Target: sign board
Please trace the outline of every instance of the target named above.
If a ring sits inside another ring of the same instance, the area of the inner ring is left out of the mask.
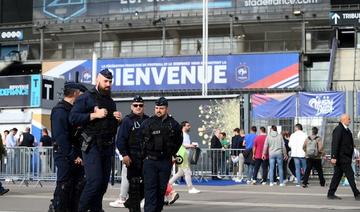
[[[97,72],[106,68],[110,70],[114,76],[112,90],[116,92],[129,91],[180,90],[200,90],[204,81],[203,76],[204,71],[202,65],[202,60],[201,56],[179,56],[177,57],[130,58],[102,59],[97,60]],[[267,54],[249,54],[217,56],[209,56],[208,61],[208,76],[207,81],[209,89],[254,89],[277,88],[295,88],[299,87],[299,53],[269,53]],[[78,61],[68,61],[56,63],[56,66],[49,66],[51,70],[46,70],[47,62],[43,63],[43,74],[48,76],[57,77],[63,77],[67,80],[74,80],[77,71],[80,77],[80,81],[84,83],[91,83],[92,79],[96,77],[96,72],[92,72],[92,60],[80,60]]]
[[[27,107],[39,107],[41,102],[41,75],[27,75],[25,76],[12,76],[0,77],[0,108]]]
[[[329,20],[331,25],[334,26],[360,26],[360,11],[333,11],[329,13]]]
[[[34,21],[49,19],[56,19],[62,21],[67,21],[76,18],[89,18],[107,15],[116,15],[128,13],[133,15],[135,12],[142,13],[147,12],[189,10],[202,10],[202,1],[196,0],[119,0],[47,0],[34,0],[33,9],[33,17]],[[231,8],[234,4],[233,0],[208,0],[209,9],[220,8]]]
[[[3,30],[4,29],[0,30],[0,41],[12,41],[23,40],[24,34],[22,29],[13,29]]]

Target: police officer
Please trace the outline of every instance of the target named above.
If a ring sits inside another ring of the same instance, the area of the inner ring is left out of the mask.
[[[155,115],[144,121],[141,127],[139,135],[144,153],[144,184],[145,206],[145,212],[158,212],[162,210],[164,203],[164,196],[171,172],[172,164],[172,157],[175,155],[182,143],[181,127],[175,119],[168,115],[168,102],[166,98],[160,97],[155,103]]]
[[[116,133],[117,127],[121,119],[121,114],[118,110],[117,112],[115,103],[111,97],[112,73],[107,69],[103,69],[98,75],[96,81],[96,86],[92,89],[86,92],[77,99],[70,114],[70,121],[75,125],[81,126],[83,130],[81,134],[82,142],[82,148],[81,148],[83,157],[86,180],[85,186],[80,198],[79,210],[80,212],[87,211],[102,211],[102,200],[107,188],[110,176],[111,166],[111,158],[114,153],[113,140]]]
[[[77,211],[78,203],[83,185],[84,170],[83,169],[81,156],[80,145],[75,136],[75,127],[71,125],[68,118],[74,102],[77,97],[83,92],[85,92],[86,88],[80,84],[72,82],[67,82],[64,86],[64,98],[51,110],[51,126],[53,138],[54,161],[57,168],[57,176],[56,187],[54,193],[54,197],[48,211],[74,212]]]
[[[135,96],[131,105],[131,113],[129,114],[123,119],[118,132],[116,144],[123,158],[123,162],[127,168],[127,178],[130,184],[128,193],[129,197],[124,205],[128,208],[130,212],[141,212],[140,203],[144,196],[143,180],[142,171],[143,164],[141,152],[141,147],[140,142],[137,137],[140,127],[143,121],[149,117],[144,114],[144,102],[141,96]]]

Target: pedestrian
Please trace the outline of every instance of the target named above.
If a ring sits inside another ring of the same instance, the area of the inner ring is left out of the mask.
[[[306,154],[305,153],[306,161],[306,168],[303,180],[303,184],[301,185],[305,188],[308,187],[308,181],[310,173],[314,167],[317,171],[320,182],[320,186],[324,187],[325,185],[325,180],[323,174],[322,164],[323,148],[323,144],[321,138],[316,134],[318,134],[318,130],[317,126],[312,128],[312,133],[305,141],[303,148]]]
[[[179,150],[177,154],[177,155],[181,155],[183,157],[183,161],[182,163],[177,165],[178,170],[177,171],[175,175],[170,179],[169,184],[171,185],[179,178],[183,176],[185,176],[185,181],[188,189],[188,193],[193,194],[200,193],[200,191],[198,190],[193,186],[191,177],[192,173],[190,167],[189,157],[189,153],[190,149],[192,149],[196,148],[196,145],[192,144],[190,138],[189,132],[190,132],[191,127],[190,122],[186,121],[181,122],[181,123],[183,139],[182,146]]]
[[[237,177],[233,177],[232,181],[233,180],[236,182],[241,182],[242,178],[242,175],[244,167],[244,157],[242,153],[241,154],[241,149],[244,149],[243,142],[244,144],[244,136],[242,136],[241,137],[240,132],[244,130],[240,130],[240,128],[235,128],[233,131],[234,135],[231,139],[231,160],[233,164],[233,175]]]
[[[304,153],[303,146],[305,141],[307,137],[307,135],[301,130],[303,130],[302,125],[298,123],[298,124],[295,125],[295,132],[291,134],[290,138],[289,139],[289,144],[288,144],[291,149],[291,156],[294,160],[295,166],[296,179],[297,181],[296,186],[300,188],[301,182],[301,177],[303,172],[305,172],[306,168],[305,151]]]
[[[121,119],[121,113],[116,110],[116,105],[111,96],[112,73],[108,69],[104,69],[98,74],[95,87],[88,91],[87,91],[76,100],[70,114],[70,120],[73,125],[82,127],[81,139],[82,137],[82,152],[85,174],[86,177],[85,186],[80,198],[79,208],[79,212],[89,211],[102,211],[102,203],[103,197],[107,189],[108,183],[110,179],[111,165],[112,156],[114,155],[114,140],[118,125]]]
[[[19,139],[20,143],[19,146],[30,147],[34,147],[35,145],[35,138],[30,132],[30,127],[26,127],[24,131],[21,135]]]
[[[269,175],[270,181],[269,185],[271,186],[275,185],[274,182],[274,175],[275,163],[276,161],[280,180],[280,186],[285,186],[284,182],[283,173],[283,168],[282,166],[284,158],[286,161],[287,157],[286,150],[282,135],[277,132],[277,128],[274,124],[273,126],[272,124],[270,132],[267,136],[265,142],[263,150],[262,159],[265,160],[266,158],[266,154],[269,153],[270,167]]]
[[[40,144],[38,144],[42,147],[45,147],[52,146],[52,141],[50,136],[49,135],[47,128],[43,128],[42,131],[42,137],[40,139]]]
[[[255,162],[253,177],[252,184],[256,184],[256,181],[258,173],[260,167],[261,165],[262,171],[262,180],[259,182],[263,185],[266,185],[268,172],[269,160],[269,155],[265,153],[265,159],[262,158],[262,155],[265,142],[267,136],[265,127],[260,127],[260,134],[256,136],[254,140],[253,153],[253,159]]]
[[[80,143],[75,135],[75,131],[76,127],[69,122],[69,115],[75,101],[84,91],[84,87],[77,83],[71,82],[67,82],[64,86],[64,98],[52,109],[50,117],[51,121],[51,128],[54,141],[53,146],[53,153],[55,166],[57,167],[57,174],[56,187],[54,193],[52,202],[49,207],[49,212],[67,211],[76,212],[78,208],[79,200],[83,185],[84,172],[82,163],[80,147]],[[26,146],[30,144],[30,142],[25,142]],[[23,141],[26,141],[26,135]]]
[[[353,136],[349,128],[351,121],[349,114],[343,114],[340,118],[339,125],[334,129],[332,134],[331,155],[331,162],[334,166],[334,171],[333,175],[327,195],[327,199],[342,199],[335,194],[335,193],[344,173],[348,181],[354,195],[355,200],[360,200],[360,193],[356,186],[355,182],[354,173],[352,167],[351,167],[353,151],[354,151],[354,143]]]
[[[121,181],[119,198],[114,201],[110,202],[109,205],[110,207],[119,208],[123,208],[125,207],[124,204],[128,197],[129,186],[129,182],[127,178],[127,169],[126,165],[122,162],[121,171]],[[121,162],[123,159],[117,148],[115,151],[118,156],[119,156]]]
[[[244,157],[245,161],[244,163],[247,165],[247,184],[250,184],[252,180],[254,170],[255,162],[253,159],[253,151],[252,149],[254,144],[254,140],[256,136],[257,128],[256,126],[252,126],[250,130],[250,133],[246,134],[244,139],[245,149],[243,152]]]
[[[129,209],[130,212],[141,212],[140,202],[144,197],[143,172],[143,163],[141,151],[141,146],[139,138],[137,135],[139,133],[140,127],[144,120],[149,118],[144,112],[144,99],[140,96],[135,96],[130,107],[131,107],[131,113],[125,116],[119,128],[117,137],[116,141],[116,145],[119,151],[123,158],[123,162],[127,168],[127,178],[129,182],[128,199],[124,202],[125,207]]]
[[[155,103],[155,115],[144,121],[140,129],[141,130],[139,136],[143,147],[144,157],[144,178],[145,212],[158,212],[162,211],[164,203],[164,197],[171,172],[172,164],[172,157],[175,156],[183,141],[181,130],[181,127],[175,119],[168,114],[168,102],[166,98],[160,97]]]
[[[220,136],[221,131],[219,129],[215,129],[212,137],[210,143],[211,143],[210,148],[211,148],[210,153],[211,151],[212,169],[212,180],[220,180],[222,179],[218,172],[221,156],[221,150],[222,146],[220,140],[221,134]]]
[[[1,136],[0,137],[0,163],[1,161],[0,165],[2,165],[2,161],[4,156],[6,156],[6,150],[5,150]],[[9,189],[5,189],[2,185],[1,180],[0,183],[0,195],[4,195],[5,193],[9,192]]]

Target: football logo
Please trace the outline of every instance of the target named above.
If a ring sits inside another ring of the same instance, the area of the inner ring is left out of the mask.
[[[247,65],[243,64],[241,64],[236,70],[236,80],[240,82],[244,82],[248,80],[249,78],[249,67]]]

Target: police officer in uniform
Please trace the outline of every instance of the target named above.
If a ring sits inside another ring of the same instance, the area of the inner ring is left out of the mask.
[[[86,92],[76,100],[70,114],[70,122],[74,124],[82,127],[82,131],[81,135],[82,141],[82,152],[86,179],[85,186],[80,198],[79,210],[80,212],[87,211],[95,212],[102,211],[102,200],[107,188],[110,176],[111,168],[111,158],[114,153],[113,140],[119,123],[121,119],[121,114],[118,110],[117,112],[115,103],[111,97],[112,73],[107,69],[103,69],[98,75],[96,81],[96,86],[92,89]]]
[[[162,210],[164,203],[164,196],[171,172],[172,164],[172,157],[176,154],[183,141],[181,127],[175,119],[168,115],[168,102],[166,98],[160,97],[155,103],[155,115],[144,121],[141,127],[139,135],[144,153],[144,184],[145,206],[145,212],[158,212]]]
[[[54,193],[54,197],[48,211],[65,212],[76,212],[78,208],[78,203],[83,186],[84,170],[83,170],[80,147],[79,141],[75,136],[75,127],[69,123],[69,115],[74,103],[75,99],[87,90],[83,85],[72,82],[67,82],[64,86],[64,99],[57,104],[51,111],[51,126],[53,138],[54,161],[57,168],[57,176],[56,187]]]
[[[130,212],[141,212],[140,203],[144,196],[143,177],[142,173],[143,169],[143,164],[141,152],[141,146],[137,136],[139,132],[140,127],[143,121],[149,117],[144,114],[144,102],[141,96],[135,96],[131,105],[131,113],[129,114],[123,119],[118,131],[117,139],[116,143],[119,150],[123,158],[123,162],[127,168],[127,178],[130,184],[128,193],[129,197],[124,205],[128,208]]]

